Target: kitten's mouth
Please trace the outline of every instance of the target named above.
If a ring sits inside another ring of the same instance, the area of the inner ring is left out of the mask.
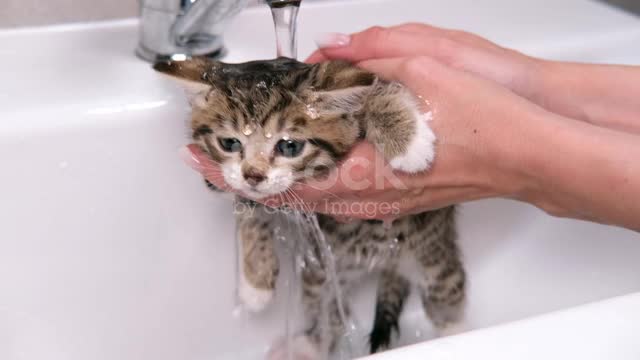
[[[245,196],[252,199],[257,200],[263,199],[268,197],[275,196],[282,194],[286,192],[288,188],[280,189],[269,189],[265,190],[255,186],[247,186],[242,187],[241,189],[237,189]]]
[[[242,194],[247,197],[252,199],[259,200],[275,194],[261,192],[254,189],[244,189],[240,191],[242,192]]]

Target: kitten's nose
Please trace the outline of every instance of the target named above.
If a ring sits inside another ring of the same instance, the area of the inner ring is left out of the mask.
[[[249,185],[254,186],[258,185],[260,183],[266,179],[266,178],[265,174],[254,168],[250,168],[243,172],[243,176]]]

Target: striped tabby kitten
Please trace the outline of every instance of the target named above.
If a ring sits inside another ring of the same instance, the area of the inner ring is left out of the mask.
[[[192,93],[192,119],[193,139],[220,167],[225,180],[231,187],[251,198],[257,199],[284,192],[297,181],[324,176],[345,156],[357,141],[367,140],[374,144],[394,169],[411,173],[427,169],[434,157],[434,136],[411,94],[399,84],[386,82],[369,73],[344,62],[334,61],[311,65],[284,58],[230,65],[202,59],[156,64],[155,69],[185,82]],[[426,312],[438,328],[461,317],[465,295],[465,275],[456,243],[454,207],[402,217],[386,227],[379,221],[360,221],[344,224],[319,214],[318,221],[335,257],[337,274],[345,292],[364,275],[373,272],[379,275],[375,318],[370,338],[370,351],[375,352],[389,347],[393,331],[398,332],[398,319],[413,284],[419,292]],[[273,299],[279,267],[274,248],[274,215],[256,203],[254,211],[237,213],[239,250],[239,296],[249,310],[260,311]],[[295,339],[294,353],[313,358],[327,355],[344,332],[335,299],[331,299],[325,264],[314,259],[306,259],[306,266],[302,269],[303,299],[307,329]]]

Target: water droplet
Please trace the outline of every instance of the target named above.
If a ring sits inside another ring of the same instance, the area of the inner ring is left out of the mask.
[[[314,120],[318,118],[319,116],[318,112],[312,105],[308,104],[306,106],[306,113],[310,118]]]
[[[398,238],[396,237],[389,243],[388,248],[389,252],[388,256],[392,256],[400,250],[400,243]]]
[[[249,124],[247,124],[243,129],[243,131],[242,131],[245,136],[249,136],[250,135],[254,132],[254,127]]]

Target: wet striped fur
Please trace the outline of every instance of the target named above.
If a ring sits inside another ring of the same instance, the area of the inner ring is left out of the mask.
[[[183,81],[189,90],[193,109],[191,125],[193,140],[220,166],[226,183],[251,199],[282,193],[296,182],[327,175],[358,141],[365,140],[372,142],[395,169],[407,172],[425,171],[433,160],[435,138],[428,126],[428,121],[410,93],[401,85],[384,81],[372,74],[344,62],[334,61],[311,65],[284,58],[274,60],[229,64],[201,59],[179,62],[156,64],[155,69]],[[370,351],[375,352],[391,347],[395,333],[399,332],[398,320],[407,297],[413,287],[419,292],[426,312],[437,327],[442,327],[461,316],[465,295],[465,275],[456,243],[454,207],[398,218],[389,228],[374,220],[339,223],[327,216],[318,215],[319,224],[334,253],[338,275],[346,293],[364,275],[379,274],[375,318],[370,336]],[[260,311],[272,300],[279,266],[275,252],[274,215],[261,205],[239,196],[238,201],[251,205],[253,210],[236,214],[238,225],[239,296],[249,310]],[[344,331],[334,299],[327,297],[331,293],[324,263],[308,257],[302,273],[304,313],[307,317],[307,328],[295,341],[296,350],[315,359],[331,351]],[[278,146],[283,141],[296,151],[295,156],[285,156]],[[316,247],[306,255],[321,253]]]

